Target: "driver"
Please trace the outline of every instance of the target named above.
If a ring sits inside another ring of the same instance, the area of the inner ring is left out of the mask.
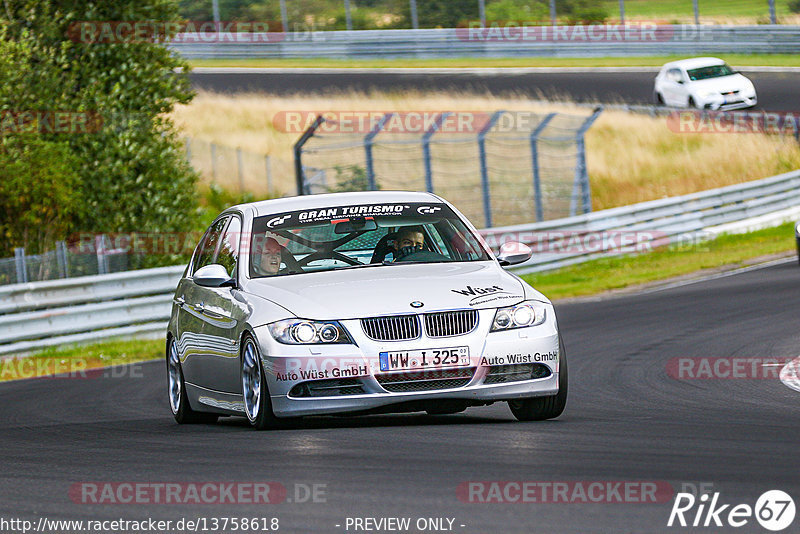
[[[255,270],[259,275],[266,276],[270,276],[278,274],[282,260],[281,255],[283,248],[274,238],[270,237],[264,241],[261,251],[254,264]]]
[[[397,261],[404,257],[424,249],[424,232],[421,226],[406,226],[397,231],[397,235],[393,243],[393,261]]]

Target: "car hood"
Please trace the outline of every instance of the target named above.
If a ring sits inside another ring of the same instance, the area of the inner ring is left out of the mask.
[[[404,265],[382,265],[344,270],[264,278],[248,281],[243,291],[275,302],[300,318],[326,320],[347,319],[417,312],[427,312],[451,309],[483,309],[515,304],[530,296],[546,300],[543,296],[492,262],[483,262]],[[411,302],[422,303],[421,307],[412,307]]]
[[[753,87],[752,82],[747,78],[739,73],[734,75],[708,79],[691,82],[690,86],[693,89],[707,91],[726,92],[738,90],[743,92],[750,91]]]

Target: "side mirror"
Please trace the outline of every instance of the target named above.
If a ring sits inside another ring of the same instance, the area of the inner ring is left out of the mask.
[[[214,288],[225,287],[235,287],[236,283],[234,279],[229,276],[226,270],[222,265],[216,264],[210,264],[199,269],[194,273],[193,280],[199,286]]]
[[[530,247],[524,244],[516,242],[507,242],[502,245],[497,258],[501,266],[510,266],[523,263],[529,260],[532,256],[533,252]]]

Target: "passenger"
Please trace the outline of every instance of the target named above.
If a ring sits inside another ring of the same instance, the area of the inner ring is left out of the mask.
[[[282,261],[282,252],[284,249],[275,239],[270,237],[265,240],[260,251],[260,256],[254,264],[256,273],[262,276],[272,276],[278,274]]]

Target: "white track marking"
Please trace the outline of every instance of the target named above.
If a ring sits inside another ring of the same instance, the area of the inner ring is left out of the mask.
[[[677,282],[637,292],[632,294],[647,294],[704,282],[736,275],[748,272],[785,264],[799,261],[795,255],[792,256],[758,264],[698,278]]]

